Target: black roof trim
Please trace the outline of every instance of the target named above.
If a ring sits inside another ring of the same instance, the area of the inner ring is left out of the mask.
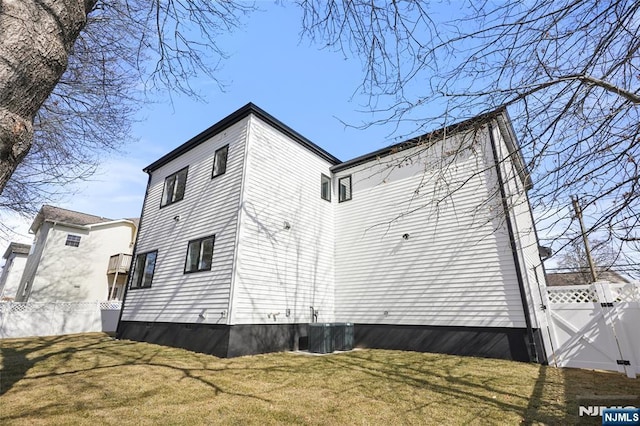
[[[331,167],[331,172],[336,172],[362,164],[376,158],[394,154],[401,151],[412,148],[424,142],[444,134],[452,134],[466,130],[481,123],[484,124],[489,120],[506,112],[506,108],[502,107],[497,109],[471,118],[433,131],[417,137],[392,145],[383,148],[363,155],[341,163]]]
[[[340,160],[318,146],[259,107],[252,103],[248,103],[210,127],[143,169],[147,173],[152,172],[204,142],[229,127],[251,114],[255,115],[259,118],[293,139],[301,145],[332,164],[339,164]]]

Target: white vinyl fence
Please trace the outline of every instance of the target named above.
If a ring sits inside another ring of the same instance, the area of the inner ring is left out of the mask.
[[[548,287],[549,304],[548,308],[549,330],[554,351],[548,363],[561,367],[574,367],[618,371],[634,379],[640,371],[640,283],[614,284],[606,282],[598,282],[590,285],[578,286]]]
[[[54,302],[32,303],[0,302],[0,338],[11,338],[59,335],[90,332],[115,332],[121,307],[121,301],[111,301],[107,302]]]

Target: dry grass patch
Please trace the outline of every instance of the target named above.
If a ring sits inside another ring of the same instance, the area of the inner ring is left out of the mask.
[[[281,353],[226,359],[151,344],[114,340],[102,333],[69,336],[0,341],[2,348],[0,380],[0,423],[9,424],[317,424],[516,424],[523,423],[568,424],[577,423],[580,398],[585,395],[640,395],[640,380],[630,380],[619,374],[547,367],[507,361],[398,351],[364,350],[321,357]]]

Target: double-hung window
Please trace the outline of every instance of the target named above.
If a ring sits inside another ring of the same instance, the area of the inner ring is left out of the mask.
[[[153,278],[157,256],[158,250],[139,254],[136,256],[132,280],[131,283],[131,288],[140,288],[151,287],[151,283]]]
[[[214,158],[214,163],[213,167],[212,178],[224,174],[226,171],[227,160],[228,154],[228,150],[229,146],[227,145],[215,151]]]
[[[79,247],[81,239],[81,237],[77,235],[69,234],[68,233],[65,243],[66,246]]]
[[[167,177],[165,181],[164,189],[161,206],[165,206],[174,203],[183,199],[184,197],[187,177],[188,167],[185,168]]]
[[[323,174],[321,174],[321,198],[328,201],[331,201],[331,178]]]
[[[215,235],[210,236],[190,241],[189,240],[185,268],[184,272],[187,273],[211,270]]]
[[[352,188],[351,175],[348,175],[339,179],[338,182],[339,202],[351,200],[352,196]]]

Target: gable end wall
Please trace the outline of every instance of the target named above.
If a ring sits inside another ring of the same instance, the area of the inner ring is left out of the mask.
[[[336,205],[336,320],[370,324],[493,327],[524,327],[525,323],[508,235],[497,190],[495,167],[486,160],[490,149],[488,134],[485,126],[480,132],[454,135],[430,146],[418,147],[339,171],[335,179],[351,174],[353,199]]]
[[[231,324],[286,324],[311,322],[311,306],[318,312],[318,321],[334,321],[333,203],[320,198],[321,174],[328,175],[331,164],[275,129],[256,116],[251,117],[246,164],[247,168],[244,189],[234,290]]]
[[[138,236],[137,253],[159,250],[151,288],[128,289],[121,321],[138,321],[221,324],[227,323],[239,208],[240,192],[243,173],[245,144],[248,121],[248,117],[241,120],[152,172]],[[189,241],[215,234],[212,270],[185,274],[184,269]],[[160,207],[166,177],[188,166],[185,194],[182,200],[166,206]],[[212,179],[212,170],[215,151],[228,143],[229,147],[226,172]]]

